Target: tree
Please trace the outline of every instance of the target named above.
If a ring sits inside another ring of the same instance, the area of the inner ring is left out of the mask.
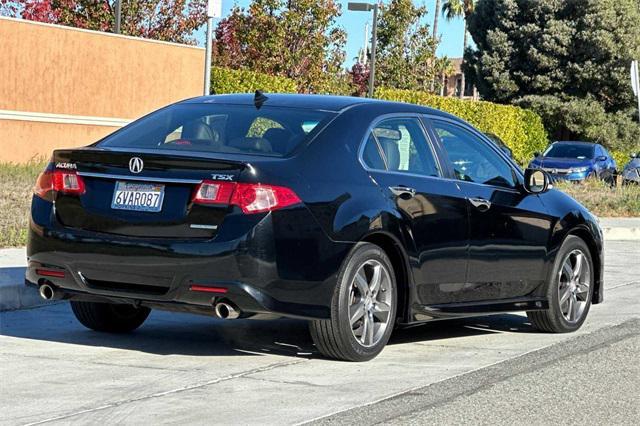
[[[436,0],[435,7],[434,18],[432,32],[432,38],[434,43],[438,43],[438,32],[437,34],[440,12],[441,4],[441,0]],[[431,84],[431,91],[433,92],[435,89],[435,78],[433,78]]]
[[[387,4],[381,4],[378,26],[378,48],[376,62],[376,81],[381,85],[397,88],[429,91],[432,82],[436,75],[434,64],[438,61],[436,57],[437,40],[433,39],[428,25],[422,22],[427,12],[425,6],[415,6],[411,0],[392,0]]]
[[[435,6],[434,19],[432,35],[432,37],[436,42],[438,35],[437,35],[440,12],[441,4],[441,0],[436,0]]]
[[[122,2],[122,15],[121,30],[123,34],[166,41],[194,44],[193,32],[206,21],[205,9],[207,0],[130,0]],[[114,1],[102,0],[26,0],[16,1],[0,0],[0,13],[11,16],[19,16],[25,19],[42,22],[53,23],[87,29],[102,31],[112,31],[114,27],[115,17]]]
[[[640,8],[635,0],[479,0],[474,13],[469,17],[469,29],[478,50],[466,53],[466,73],[473,81],[484,98],[491,101],[518,104],[531,107],[542,114],[550,132],[557,137],[575,137],[601,141],[611,148],[638,144],[636,126],[632,121],[636,107],[629,79],[629,66],[632,60],[640,57]],[[625,128],[613,129],[617,125]]]
[[[370,74],[370,68],[366,65],[360,62],[356,62],[352,67],[349,73],[351,77],[354,88],[353,96],[363,96],[367,93]]]
[[[463,56],[467,49],[468,41],[467,21],[469,17],[473,13],[475,5],[475,0],[446,0],[442,7],[442,13],[448,21],[459,18],[463,18],[464,22],[463,33]],[[463,66],[463,71],[461,74],[461,89],[459,94],[460,98],[464,97],[466,82],[465,75]],[[464,56],[462,62],[464,65]]]
[[[336,90],[336,85],[342,86],[346,79],[342,66],[345,56],[344,46],[346,41],[346,34],[342,28],[336,26],[335,21],[341,12],[340,6],[333,0],[253,0],[247,9],[235,7],[229,16],[221,21],[216,28],[214,39],[213,60],[216,65],[238,69],[245,68],[264,73],[285,76],[293,79],[299,84],[301,91],[320,92]]]

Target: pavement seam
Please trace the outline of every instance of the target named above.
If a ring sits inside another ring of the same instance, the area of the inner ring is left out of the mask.
[[[127,404],[151,399],[179,393],[209,386],[249,375],[297,364],[308,361],[308,359],[295,359],[297,360],[280,362],[238,373],[232,374],[201,383],[168,390],[138,397],[117,401],[100,406],[78,411],[57,416],[34,422],[28,423],[24,426],[38,425],[55,421],[63,420],[80,415],[117,407]]]
[[[291,385],[300,386],[319,387],[321,388],[326,386],[313,383],[306,381],[280,381],[271,379],[249,376],[243,376],[242,379],[259,381],[268,383],[279,384]]]
[[[618,288],[632,285],[636,285],[640,284],[640,281],[633,281],[631,282],[625,283],[610,287],[606,288],[605,287],[605,292],[608,291],[610,291]]]
[[[89,364],[101,365],[105,366],[130,368],[141,369],[147,369],[165,371],[185,372],[202,371],[198,368],[186,369],[159,367],[141,365],[125,364],[102,362],[89,359],[84,361]],[[29,358],[41,360],[45,359],[53,361],[65,361],[72,362],[66,357],[57,357],[37,355],[32,355],[20,353],[0,352],[0,357],[4,356],[24,358]]]
[[[410,396],[426,397],[430,394],[434,395],[433,401],[414,406],[408,409],[374,420],[370,417],[366,419],[369,424],[378,424],[419,411],[439,406],[462,396],[471,395],[488,387],[513,377],[541,369],[553,363],[570,357],[578,353],[591,352],[628,338],[637,336],[637,332],[633,331],[622,333],[617,331],[640,323],[640,317],[632,317],[631,319],[581,335],[544,347],[525,352],[516,357],[503,360],[446,378],[427,385],[423,385],[388,396],[364,405],[354,407],[298,423],[302,425],[314,424],[318,425],[333,424],[355,424],[350,418],[352,414],[359,419],[368,417],[354,414],[364,408],[392,404]],[[579,343],[574,349],[564,352],[562,356],[553,357],[552,353],[563,345]],[[468,387],[456,385],[453,392],[446,393],[447,385],[457,381],[468,382],[472,385]],[[516,373],[507,375],[507,365],[515,365]],[[606,336],[597,343],[590,343],[602,336]],[[368,416],[374,415],[370,408]],[[519,367],[523,365],[528,365],[528,367]],[[489,378],[482,378],[488,374]],[[442,392],[438,388],[445,388]],[[496,374],[491,376],[492,371]]]

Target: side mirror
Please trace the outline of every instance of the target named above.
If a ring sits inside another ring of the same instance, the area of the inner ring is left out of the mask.
[[[535,158],[540,157],[541,155],[541,153],[539,152],[534,152],[534,154],[533,154]]]
[[[529,169],[531,168],[525,170],[524,177],[524,187],[526,191],[533,194],[537,194],[545,192],[549,189],[550,185],[550,179],[548,174],[542,170],[538,169]]]
[[[598,158],[597,156],[597,161],[606,161],[607,159],[607,157],[605,156],[599,156]]]

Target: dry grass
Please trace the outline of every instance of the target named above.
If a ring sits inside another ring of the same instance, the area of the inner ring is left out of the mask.
[[[40,162],[32,162],[25,165],[0,164],[0,248],[22,246],[26,244],[26,238],[32,189],[38,175],[46,166]]]
[[[640,217],[640,185],[635,185],[623,186],[619,184],[614,188],[610,188],[608,185],[601,181],[593,179],[580,184],[576,184],[565,182],[558,183],[555,187],[570,195],[586,207],[593,213],[598,216],[605,217]]]

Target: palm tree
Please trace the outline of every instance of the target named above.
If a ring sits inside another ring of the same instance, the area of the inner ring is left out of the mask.
[[[441,0],[436,0],[435,6],[434,21],[433,26],[432,37],[435,47],[435,44],[437,40],[438,34],[437,36],[438,24],[439,16],[440,14]],[[433,92],[435,89],[435,75],[431,82],[431,91]]]
[[[434,19],[432,37],[434,41],[437,39],[438,22],[439,18],[439,13],[441,5],[441,0],[436,0],[435,7]]]
[[[464,21],[463,52],[463,56],[468,43],[467,22],[469,16],[474,12],[475,0],[445,0],[445,1],[442,7],[442,13],[448,21],[461,17],[462,17]],[[461,79],[460,99],[464,97],[465,83],[465,77],[464,72],[462,72]],[[464,55],[463,57],[463,63],[464,61]]]

